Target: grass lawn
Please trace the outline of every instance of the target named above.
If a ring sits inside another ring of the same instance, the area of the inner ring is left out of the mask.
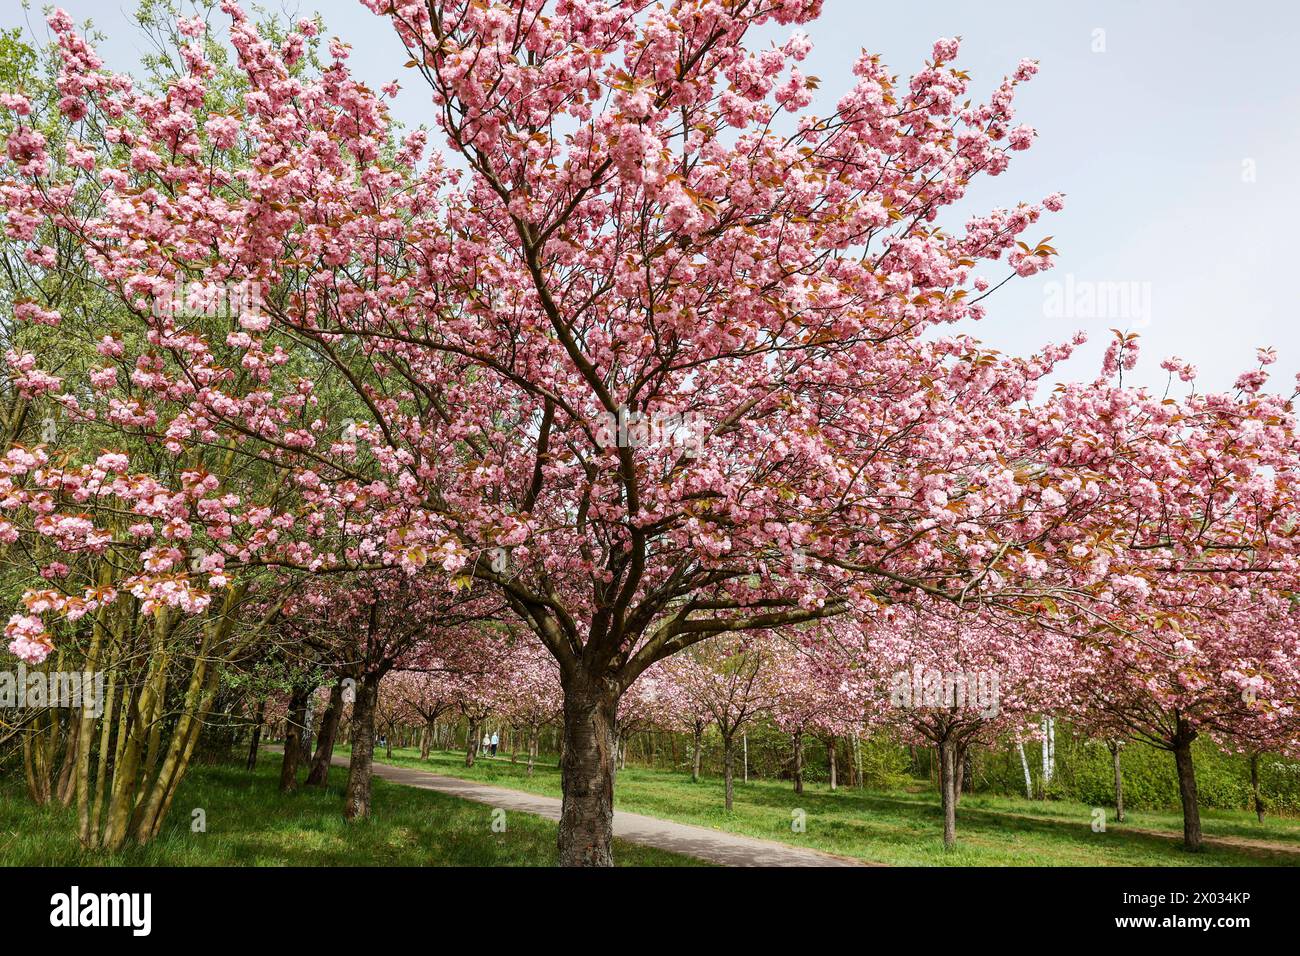
[[[1193,855],[1181,849],[1181,815],[1167,812],[1130,812],[1124,825],[1108,819],[1105,833],[1092,832],[1092,808],[1078,803],[1036,801],[978,794],[964,796],[958,811],[958,847],[946,852],[942,845],[940,808],[935,790],[920,783],[906,790],[875,792],[806,785],[804,795],[794,795],[790,782],[759,780],[736,784],[735,810],[724,811],[721,778],[706,778],[693,785],[686,774],[630,767],[619,772],[615,805],[621,809],[896,865],[1030,865],[1203,866],[1300,865],[1300,854],[1241,847],[1215,846]],[[559,771],[553,760],[537,763],[534,777],[527,778],[523,761],[512,765],[508,754],[478,760],[473,768],[464,767],[464,753],[436,752],[424,763],[415,750],[395,750],[392,763],[553,796],[560,796]],[[1202,810],[1205,836],[1243,837],[1300,848],[1300,819],[1268,818],[1262,826],[1246,811]],[[792,832],[792,812],[800,808],[806,813],[806,833]],[[1177,833],[1179,841],[1137,832],[1133,828]],[[383,750],[377,750],[376,760],[386,761]]]
[[[0,778],[0,866],[70,865],[183,866],[369,866],[523,866],[556,865],[556,823],[527,814],[507,813],[505,832],[492,832],[489,807],[445,795],[373,780],[373,819],[348,825],[342,818],[342,788],[346,771],[334,769],[329,790],[305,789],[289,796],[278,793],[279,758],[266,754],[254,774],[233,766],[196,766],[186,775],[160,837],[146,848],[131,847],[116,855],[87,852],[77,842],[75,808],[33,806],[19,778]],[[621,866],[703,865],[692,859],[619,841],[614,852]],[[193,808],[206,810],[206,832],[190,832]]]

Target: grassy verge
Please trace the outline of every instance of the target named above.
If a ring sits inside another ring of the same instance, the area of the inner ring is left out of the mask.
[[[253,866],[535,866],[556,864],[556,823],[527,814],[507,813],[505,832],[493,832],[489,807],[433,792],[374,781],[372,819],[349,825],[341,816],[343,771],[335,769],[329,790],[307,789],[287,796],[278,793],[278,760],[268,755],[254,773],[230,766],[194,766],[183,782],[161,835],[146,848],[132,847],[113,855],[85,851],[76,840],[75,809],[33,806],[16,778],[0,778],[0,865]],[[630,866],[697,865],[693,859],[621,842],[615,847],[618,863]],[[191,831],[194,809],[203,809],[207,832]]]
[[[1093,832],[1093,807],[1071,802],[1048,802],[977,794],[964,797],[958,812],[958,847],[947,851],[942,846],[940,808],[932,787],[880,792],[808,786],[797,796],[788,782],[766,780],[737,783],[735,809],[729,814],[723,809],[721,780],[708,778],[693,785],[686,774],[631,767],[619,772],[615,805],[621,809],[896,865],[1016,865],[1217,866],[1300,865],[1300,853],[1234,846],[1213,846],[1196,855],[1185,852],[1177,841],[1138,831],[1146,829],[1181,835],[1181,817],[1173,813],[1135,812],[1121,825],[1111,820],[1108,807],[1106,832]],[[395,750],[392,763],[552,796],[560,796],[559,772],[553,758],[537,764],[534,776],[528,778],[523,761],[512,765],[508,754],[478,760],[473,768],[465,768],[463,753],[437,752],[425,763],[414,750]],[[1262,826],[1247,812],[1206,810],[1202,820],[1206,835],[1261,840],[1300,849],[1300,820],[1269,818]],[[803,811],[807,830],[799,834],[792,829],[797,809]],[[382,749],[376,759],[387,760]]]

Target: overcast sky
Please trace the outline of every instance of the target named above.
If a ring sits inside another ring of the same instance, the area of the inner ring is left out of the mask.
[[[937,0],[890,4],[848,0],[826,0],[823,18],[806,28],[816,46],[803,70],[823,80],[817,106],[826,112],[850,82],[849,67],[861,48],[880,53],[893,72],[905,77],[919,68],[939,36],[962,36],[961,65],[971,73],[981,98],[1025,55],[1040,60],[1041,71],[1019,96],[1019,120],[1036,127],[1040,139],[1002,177],[981,181],[963,211],[1038,199],[1055,190],[1067,194],[1066,209],[1040,223],[1060,253],[1055,270],[1009,284],[988,300],[989,317],[971,330],[993,347],[1021,354],[1085,328],[1092,340],[1061,372],[1059,378],[1093,378],[1113,325],[1139,331],[1145,348],[1135,380],[1163,388],[1162,357],[1176,354],[1200,367],[1199,389],[1229,388],[1238,373],[1255,364],[1255,347],[1270,344],[1280,351],[1272,386],[1289,392],[1300,363],[1297,296],[1293,289],[1296,223],[1300,221],[1300,74],[1295,67],[1300,5],[1286,0],[1236,3],[1115,0],[1071,3]],[[395,111],[411,127],[428,121],[427,94],[401,65],[407,57],[389,27],[354,0],[291,0],[278,6],[295,14],[322,13],[329,32],[353,44],[353,68],[372,86],[397,78],[405,85]],[[146,47],[131,20],[135,0],[65,0],[61,5],[79,21],[90,17],[107,36],[100,53],[113,68],[132,70]],[[39,8],[24,13],[17,0],[0,0],[0,28],[31,23],[46,36]]]

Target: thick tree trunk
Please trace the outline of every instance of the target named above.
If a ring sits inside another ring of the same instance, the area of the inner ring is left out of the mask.
[[[434,728],[433,721],[427,721],[422,729],[420,737],[420,761],[429,761],[431,742],[434,732]]]
[[[801,729],[793,734],[793,777],[794,793],[803,794],[803,735]]]
[[[696,783],[700,780],[701,764],[701,752],[703,729],[700,725],[696,724],[693,730],[692,757],[692,782]]]
[[[724,749],[724,806],[727,811],[732,811],[734,798],[734,733],[723,733]]]
[[[323,787],[327,786],[329,773],[335,744],[344,706],[343,696],[344,690],[341,680],[332,687],[327,707],[323,715],[314,753],[306,781],[306,785]]]
[[[827,749],[829,768],[829,786],[831,791],[837,790],[837,740],[835,736],[831,736],[827,741]]]
[[[602,687],[583,675],[577,675],[564,682],[563,727],[563,755],[561,760],[562,810],[558,836],[560,866],[612,866],[612,832],[618,695],[612,687]]]
[[[302,743],[307,705],[308,693],[307,689],[295,689],[292,694],[289,705],[279,789],[282,793],[294,792],[297,788],[297,773],[302,755]]]
[[[349,820],[369,818],[371,806],[371,774],[375,736],[375,713],[380,675],[368,674],[363,677],[356,690],[357,695],[353,707],[353,742],[345,794],[344,817]]]
[[[943,812],[943,840],[945,848],[955,846],[956,822],[955,818],[960,754],[957,745],[954,741],[945,741],[940,743],[940,785],[941,805]]]
[[[1121,757],[1122,741],[1112,741],[1109,745],[1113,763],[1116,821],[1122,823],[1124,819],[1123,786],[1121,763]]]
[[[1184,823],[1184,843],[1187,850],[1195,852],[1202,848],[1202,835],[1199,811],[1197,787],[1191,745],[1197,734],[1184,719],[1179,717],[1173,743],[1174,753],[1178,776],[1180,799],[1182,804]]]

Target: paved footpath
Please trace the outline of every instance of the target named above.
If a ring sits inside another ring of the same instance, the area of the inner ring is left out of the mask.
[[[613,829],[617,838],[727,866],[865,866],[866,862],[823,852],[623,811],[615,811]],[[558,799],[441,775],[426,771],[376,762],[372,765],[373,775],[390,782],[430,790],[512,811],[528,813],[555,820],[560,818],[561,803]],[[347,766],[348,758],[337,754],[333,759],[334,765]]]

